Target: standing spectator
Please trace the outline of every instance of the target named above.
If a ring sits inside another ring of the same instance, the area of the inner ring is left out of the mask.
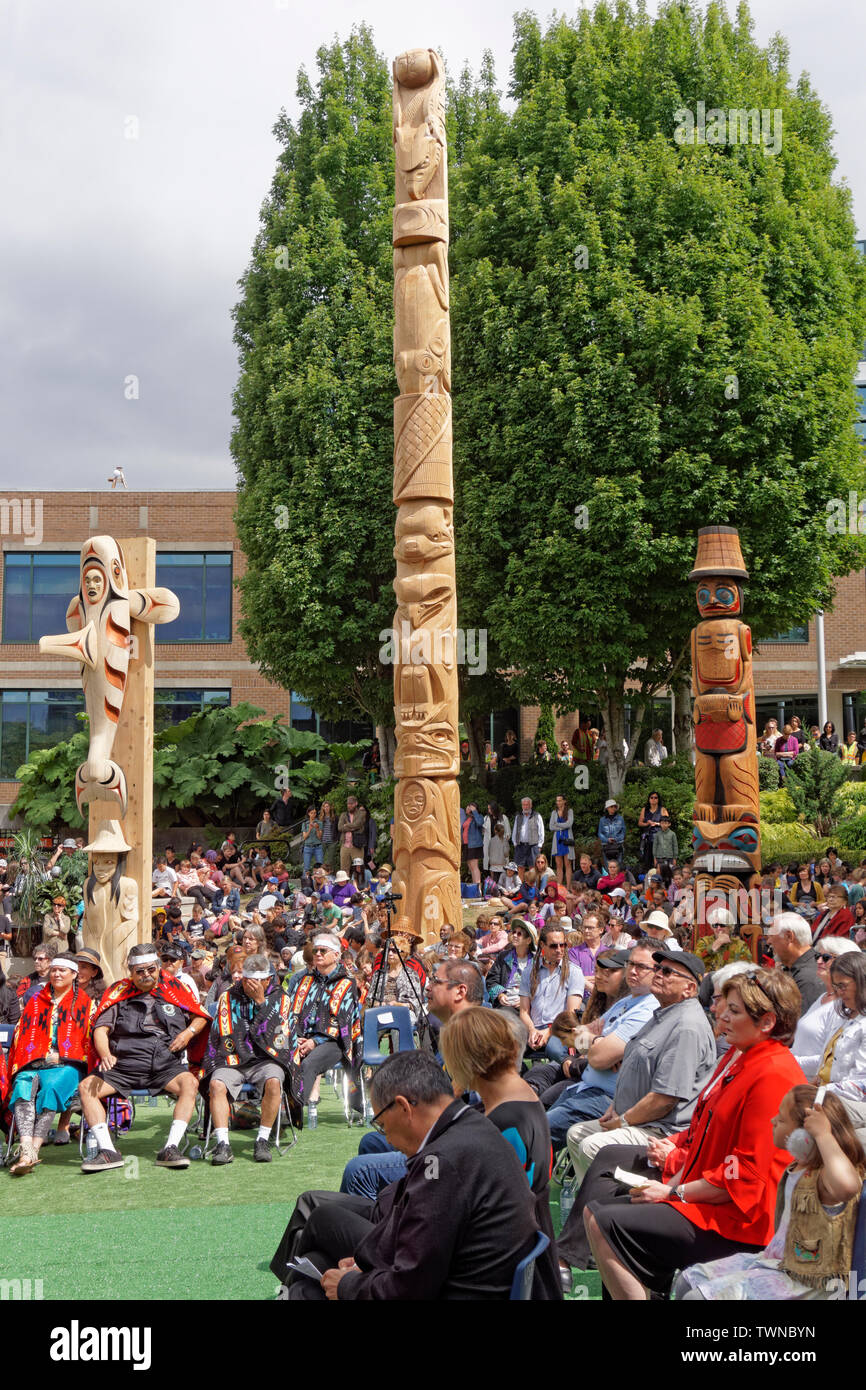
[[[638,827],[641,833],[639,845],[639,856],[641,864],[645,869],[650,867],[653,861],[653,840],[660,827],[662,815],[667,813],[661,802],[659,793],[655,790],[651,790],[648,794],[647,799],[639,814]]]
[[[347,796],[346,811],[339,816],[338,831],[340,838],[340,868],[348,874],[357,850],[365,850],[367,835],[367,813],[359,806],[357,798],[353,795]]]
[[[555,806],[550,815],[549,828],[552,832],[551,847],[551,857],[556,867],[556,879],[559,884],[565,884],[566,888],[570,888],[575,855],[573,828],[574,814],[565,797],[559,793],[556,798]]]
[[[485,763],[485,767],[491,771],[495,771],[498,763],[498,754],[493,750],[492,745],[489,741],[485,741],[484,749]]]
[[[495,878],[501,887],[506,866],[510,857],[510,826],[507,818],[500,810],[496,801],[488,803],[487,814],[484,819],[483,866],[485,871]]]
[[[663,811],[661,817],[660,828],[654,840],[653,847],[654,865],[667,889],[670,883],[673,869],[676,868],[679,851],[678,840],[676,834],[672,829],[668,813]]]
[[[307,818],[302,832],[303,842],[303,868],[305,873],[309,875],[312,865],[323,865],[323,852],[322,823],[317,815],[315,804],[307,808],[306,814]]]
[[[465,809],[461,811],[461,839],[466,851],[466,858],[472,882],[480,885],[481,871],[481,863],[484,852],[484,841],[485,821],[474,802],[470,802]]]
[[[844,764],[850,766],[854,766],[860,763],[860,751],[857,732],[853,729],[847,734],[845,743],[840,750],[840,755]]]
[[[256,831],[256,839],[260,841],[265,839],[274,833],[277,828],[276,822],[272,819],[270,810],[267,809],[262,812],[262,817],[257,826]]]
[[[545,763],[550,763],[553,759],[547,744],[546,739],[542,738],[537,742],[535,750],[535,761],[540,764]]]
[[[460,764],[464,766],[471,765],[472,760],[470,744],[468,739],[461,739],[459,747]]]
[[[595,749],[591,731],[591,718],[587,714],[579,717],[579,723],[572,736],[572,746],[574,751],[573,760],[574,765],[592,763],[595,759]]]
[[[647,766],[658,767],[668,756],[668,751],[663,742],[663,730],[659,728],[654,730],[650,738],[645,745],[644,760]]]
[[[53,898],[51,912],[44,914],[42,926],[42,944],[56,943],[59,950],[67,951],[68,943],[68,938],[71,931],[71,920],[66,912],[66,898],[62,895],[58,895]]]
[[[287,828],[291,822],[290,803],[292,794],[289,788],[285,788],[273,803],[270,809],[270,815],[273,822],[280,828]]]
[[[520,761],[519,748],[515,731],[510,729],[506,733],[504,741],[500,748],[498,756],[498,765],[499,769],[518,766]]]
[[[792,734],[797,741],[800,750],[801,752],[808,742],[799,717],[795,715],[791,719],[791,728]]]
[[[822,750],[837,754],[839,744],[839,740],[833,722],[828,720],[824,724],[822,732],[819,739],[819,745]]]
[[[330,802],[324,800],[320,809],[318,818],[321,826],[322,834],[323,862],[330,873],[335,869],[338,834],[338,821]]]
[[[563,739],[560,743],[557,761],[571,766],[573,762],[573,756],[567,740]]]
[[[515,818],[512,832],[514,859],[518,866],[528,867],[532,865],[541,849],[544,839],[544,828],[542,819],[539,813],[533,811],[533,804],[530,798],[524,797],[521,802],[521,812]]]
[[[599,821],[598,828],[598,837],[601,843],[603,860],[620,860],[624,851],[626,835],[626,829],[624,819],[619,810],[617,801],[610,797],[605,803],[604,812]]]

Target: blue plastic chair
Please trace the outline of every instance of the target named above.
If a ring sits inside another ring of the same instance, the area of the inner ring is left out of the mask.
[[[548,1247],[550,1243],[548,1236],[539,1230],[534,1248],[517,1265],[512,1282],[509,1301],[530,1301],[536,1260]]]
[[[363,1049],[362,1064],[375,1069],[386,1060],[386,1055],[380,1051],[380,1040],[383,1035],[397,1033],[397,1052],[416,1050],[412,1019],[408,1008],[404,1006],[383,1006],[367,1009],[364,1014],[363,1023]]]

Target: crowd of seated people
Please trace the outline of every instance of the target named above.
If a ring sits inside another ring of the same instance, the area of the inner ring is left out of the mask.
[[[677,1298],[832,1297],[845,1259],[866,1162],[866,933],[857,916],[866,872],[843,864],[834,852],[813,864],[772,867],[763,880],[772,894],[757,946],[745,940],[731,910],[715,907],[696,931],[693,877],[688,863],[649,868],[641,880],[616,854],[600,864],[579,855],[565,884],[525,839],[513,886],[427,941],[408,918],[393,918],[387,899],[391,870],[347,852],[348,869],[329,869],[313,852],[299,890],[279,860],[256,878],[230,836],[220,848],[179,862],[170,850],[155,863],[153,942],[131,950],[124,979],[107,985],[97,952],[62,950],[54,940],[34,948],[33,973],[0,988],[0,1004],[17,1026],[0,1080],[7,1119],[14,1118],[20,1145],[10,1175],[34,1174],[51,1125],[68,1140],[70,1109],[80,1107],[92,1141],[81,1167],[87,1175],[123,1166],[107,1103],[141,1089],[173,1098],[173,1118],[154,1160],[160,1167],[185,1168],[185,1137],[199,1100],[213,1123],[213,1166],[232,1164],[231,1116],[242,1086],[255,1086],[260,1114],[249,1157],[271,1162],[274,1125],[284,1105],[296,1125],[315,1125],[323,1074],[343,1068],[350,1117],[365,1118],[361,1038],[366,1007],[406,1008],[418,1047],[389,1058],[370,1075],[367,1098],[376,1122],[345,1171],[341,1193],[304,1193],[272,1264],[288,1299],[335,1298],[507,1297],[515,1266],[543,1232],[551,1243],[536,1265],[533,1298],[562,1297],[577,1270],[596,1267],[613,1299]],[[568,1154],[574,1203],[555,1242],[549,1204],[551,1157]],[[803,1231],[822,1240],[831,1255],[810,1272],[797,1257]],[[435,1160],[449,1177],[434,1193],[422,1185],[424,1162]],[[494,1230],[484,1212],[491,1181],[502,1200]],[[319,1281],[288,1269],[302,1255],[320,1269]]]

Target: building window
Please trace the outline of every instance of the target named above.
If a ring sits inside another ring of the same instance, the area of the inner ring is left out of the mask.
[[[154,693],[154,727],[156,731],[181,722],[191,716],[216,706],[227,706],[231,704],[231,691],[227,689],[211,689],[191,688],[173,689],[157,688]]]
[[[83,691],[73,689],[35,690],[3,690],[0,705],[0,777],[6,780],[15,780],[16,771],[37,750],[51,747],[77,733],[82,728],[76,718],[77,713],[85,711]]]
[[[330,721],[323,718],[296,692],[291,692],[290,709],[290,726],[294,729],[317,733],[327,742],[360,742],[374,737],[374,730],[370,724],[350,720]],[[318,750],[314,757],[319,760]]]
[[[77,553],[27,553],[9,552],[4,557],[3,598],[3,641],[7,643],[36,643],[43,636],[66,632],[66,612],[71,599],[78,593],[80,582],[79,557]]]
[[[866,383],[857,382],[855,388],[858,410],[857,418],[855,422],[855,429],[859,437],[866,442]],[[866,364],[861,363],[860,371],[866,375]]]
[[[808,632],[808,623],[801,626],[794,626],[786,632],[775,636],[763,639],[759,645],[772,644],[807,644],[809,639]]]
[[[231,602],[232,590],[232,557],[230,552],[160,553],[156,556],[156,584],[172,589],[180,601],[180,614],[174,622],[155,626],[155,640],[159,644],[231,642],[232,633]]]

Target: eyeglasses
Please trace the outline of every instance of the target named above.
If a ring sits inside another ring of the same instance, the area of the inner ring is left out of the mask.
[[[158,967],[155,965],[149,965],[145,966],[135,966],[131,967],[132,974],[148,974],[157,973]]]
[[[834,958],[832,954],[828,953],[816,953],[816,959],[819,961],[827,962],[832,960]]]
[[[656,971],[656,967],[653,965],[641,965],[634,962],[630,961],[627,967],[627,971],[633,971],[642,974]]]
[[[549,950],[564,951],[566,948],[564,943],[554,943],[548,942],[544,944]]]
[[[663,965],[655,969],[654,973],[667,978],[671,976],[675,976],[686,980],[690,980],[694,978],[689,974],[675,970],[671,965]]]
[[[312,954],[328,954],[333,953],[333,948],[312,947]]]
[[[371,1118],[370,1123],[371,1127],[381,1133],[385,1131],[380,1119],[395,1103],[395,1098],[385,1106]]]

